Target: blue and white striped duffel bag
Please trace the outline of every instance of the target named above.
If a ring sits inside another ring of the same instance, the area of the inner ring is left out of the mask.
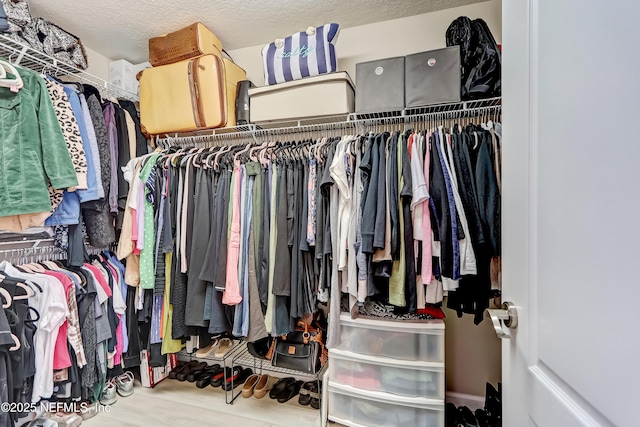
[[[263,48],[262,52],[265,76],[265,84],[270,85],[333,72],[337,70],[337,60],[335,50],[335,43],[339,30],[339,24],[331,23],[316,28],[310,27],[304,32],[297,33],[282,39],[277,39]]]

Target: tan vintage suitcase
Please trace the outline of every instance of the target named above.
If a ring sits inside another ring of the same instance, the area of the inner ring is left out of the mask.
[[[141,124],[149,135],[177,132],[184,132],[235,125],[235,91],[238,81],[246,79],[246,72],[232,62],[214,55],[205,55],[199,57],[173,64],[145,69],[140,78],[140,114]]]
[[[190,26],[174,32],[157,37],[149,39],[149,61],[154,67],[178,62],[199,56],[213,54],[221,57],[222,47],[222,43],[217,36],[201,23],[195,23]]]

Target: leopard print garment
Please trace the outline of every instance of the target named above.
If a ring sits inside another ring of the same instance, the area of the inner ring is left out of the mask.
[[[61,190],[54,189],[50,184],[48,188],[49,190],[49,195],[52,208],[51,212],[54,212],[61,203],[62,203],[64,192],[65,191]]]
[[[79,184],[77,189],[87,189],[87,161],[78,124],[73,113],[71,105],[63,87],[58,83],[45,79],[46,85],[56,113],[61,128],[73,163]]]

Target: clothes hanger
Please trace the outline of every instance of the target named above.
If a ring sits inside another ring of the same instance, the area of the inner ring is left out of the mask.
[[[256,146],[252,148],[249,152],[249,158],[253,160],[255,162],[259,162],[260,160],[258,156],[255,155],[256,151],[258,151],[267,147],[268,143],[269,142],[263,142],[263,143]],[[255,139],[255,134],[254,137]]]
[[[0,287],[0,295],[4,298],[4,302],[2,305],[3,308],[7,308],[11,306],[13,301],[12,297],[6,289]]]
[[[0,276],[3,280],[7,279],[12,281],[16,283],[16,288],[20,288],[24,290],[26,294],[15,296],[14,294],[13,300],[26,300],[35,295],[34,289],[30,286],[29,286],[27,281],[23,281],[22,279],[19,279],[6,275],[3,271]]]
[[[20,349],[21,345],[21,344],[17,336],[12,333],[11,332],[11,336],[13,340],[15,345],[9,348],[9,352],[10,350],[12,352],[17,350]]]
[[[247,146],[242,149],[235,154],[234,157],[234,163],[239,162],[238,158],[242,155],[250,150],[251,146],[251,144],[247,144]]]
[[[4,71],[4,76],[0,80],[0,87],[4,87],[9,88],[12,92],[16,92],[24,86],[23,81],[16,68],[12,64],[7,61],[0,59],[0,67],[2,67]],[[14,78],[9,78],[7,73],[10,73]]]

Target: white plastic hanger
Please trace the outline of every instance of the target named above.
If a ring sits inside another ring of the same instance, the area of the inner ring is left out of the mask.
[[[2,67],[4,73],[4,77],[0,78],[0,87],[6,87],[11,89],[12,91],[16,92],[24,86],[22,79],[17,70],[12,64],[4,60],[0,59],[0,67]],[[7,78],[7,72],[12,74],[15,77],[11,78]]]
[[[3,308],[7,308],[11,306],[12,304],[12,299],[10,294],[9,293],[6,289],[0,287],[0,295],[2,295],[3,296],[5,301],[2,305]]]
[[[15,344],[14,346],[9,348],[9,351],[14,351],[18,350],[21,346],[21,344],[17,336],[13,334],[11,334],[12,339],[13,339]]]

